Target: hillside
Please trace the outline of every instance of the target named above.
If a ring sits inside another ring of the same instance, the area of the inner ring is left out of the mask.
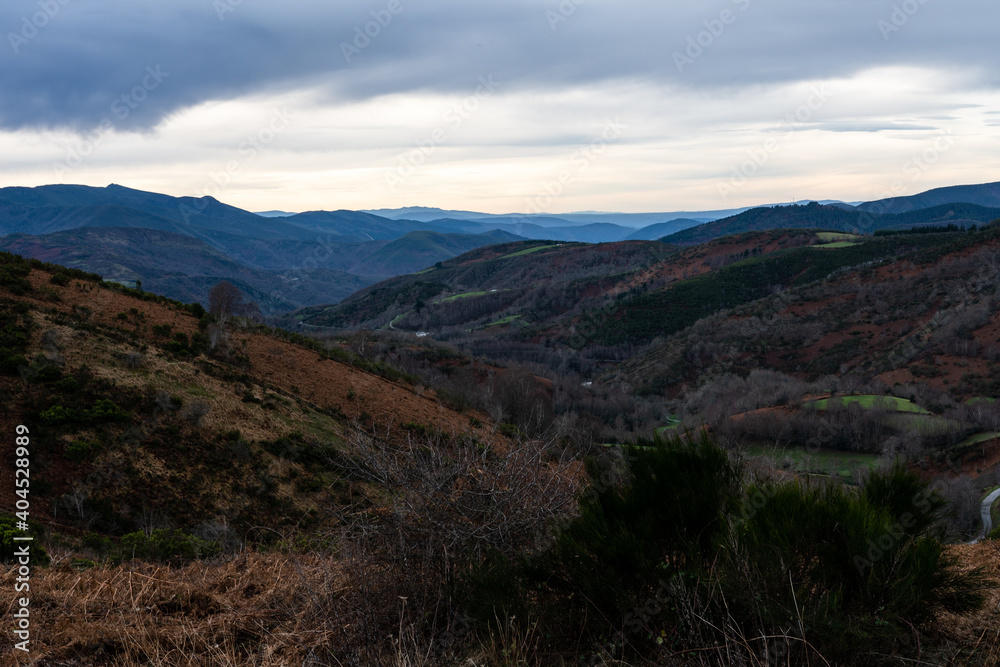
[[[952,186],[934,189],[915,195],[889,198],[860,204],[857,208],[863,211],[879,214],[898,214],[953,203],[968,203],[990,208],[1000,208],[1000,183],[988,183],[979,185],[968,185]]]
[[[458,234],[449,226],[383,219],[373,215],[348,211],[306,213],[282,218],[265,218],[210,199],[176,198],[112,185],[104,189],[80,186],[53,186],[0,189],[0,249],[83,269],[132,286],[139,281],[161,294],[184,301],[204,301],[209,287],[220,279],[228,279],[252,295],[266,315],[284,312],[306,305],[336,301],[382,278],[419,270],[479,246],[517,238],[500,232],[481,234]]]
[[[267,664],[355,654],[360,664],[383,664],[398,645],[386,640],[404,622],[409,642],[437,664],[455,664],[525,640],[498,640],[476,607],[514,595],[550,565],[551,525],[574,521],[584,454],[617,466],[611,449],[585,434],[636,432],[668,417],[650,407],[657,402],[686,421],[694,414],[708,421],[719,438],[760,438],[767,423],[748,411],[787,403],[785,422],[804,429],[806,412],[852,434],[829,398],[820,408],[776,397],[802,374],[791,365],[760,380],[773,357],[756,335],[744,349],[725,336],[748,315],[726,310],[678,333],[623,352],[573,338],[593,334],[572,301],[618,303],[801,253],[886,252],[903,237],[839,240],[831,233],[771,231],[716,240],[702,247],[677,250],[655,241],[594,245],[519,242],[482,247],[418,275],[394,278],[335,308],[337,317],[383,318],[424,295],[422,312],[394,317],[400,327],[478,309],[493,318],[498,307],[535,307],[523,327],[513,319],[453,338],[494,358],[471,360],[453,347],[399,332],[352,332],[344,339],[311,340],[232,319],[224,323],[197,308],[112,284],[75,270],[0,255],[0,304],[6,325],[0,338],[0,389],[6,397],[0,430],[27,424],[31,434],[31,511],[35,534],[49,552],[35,551],[32,578],[36,657],[92,665],[169,661],[179,645],[210,663],[246,664],[265,651]],[[838,272],[836,281],[812,280],[747,305],[755,310],[781,298],[807,335],[822,334],[810,317],[809,298],[827,306],[841,301],[821,290],[858,288],[855,271],[868,271],[869,302],[922,293],[922,280],[935,280],[948,299],[936,295],[928,345],[946,344],[954,333],[964,370],[988,370],[973,390],[983,401],[996,394],[988,355],[976,343],[997,337],[994,302],[989,299],[1000,231],[903,235],[911,248],[887,262]],[[929,424],[956,423],[955,439],[978,434],[943,457],[928,449],[921,466],[938,476],[983,469],[1000,459],[1000,440],[974,427],[993,416],[944,412],[927,389],[909,389],[924,408],[900,398],[900,413]],[[570,561],[532,586],[538,617],[547,631],[533,649],[578,654],[566,632],[607,633],[605,623],[562,618],[585,600],[557,582]],[[995,628],[995,610],[964,602],[934,616],[913,616],[929,655],[967,657],[967,650],[951,648]],[[719,345],[716,362],[683,379],[699,391],[676,386],[651,399],[647,385],[664,370],[690,369],[694,329],[703,345]],[[941,568],[1000,565],[990,544],[949,547]],[[15,510],[14,449],[0,449],[0,521]],[[550,372],[516,362],[531,346],[568,361]],[[841,347],[789,339],[789,330],[769,321],[793,349],[824,359]],[[910,626],[884,627],[898,655],[911,655]],[[826,656],[844,656],[839,634],[811,626]],[[507,562],[498,587],[464,573]],[[740,469],[749,494],[766,470],[757,459]],[[574,365],[605,369],[591,387],[581,387]],[[458,580],[469,600],[443,602],[441,595]],[[961,498],[962,478],[941,483],[954,504]],[[729,587],[724,560],[703,573]],[[653,659],[647,649],[630,644],[629,656]],[[839,317],[868,315],[854,302]],[[821,452],[826,462],[841,445],[831,440]],[[740,362],[755,389],[739,384]],[[764,619],[739,609],[740,623]],[[969,282],[967,266],[986,271]],[[849,616],[859,629],[872,619]],[[526,553],[534,569],[518,570]],[[806,475],[817,465],[803,454]],[[857,257],[823,260],[844,265]],[[948,531],[965,529],[950,518]]]
[[[284,323],[308,332],[377,328],[396,338],[419,331],[418,346],[442,344],[456,353],[510,367],[522,366],[554,383],[554,413],[580,425],[597,416],[593,436],[608,439],[648,433],[678,413],[693,425],[703,420],[720,426],[719,408],[703,414],[695,397],[711,381],[762,372],[777,374],[768,381],[826,395],[840,387],[869,387],[871,394],[920,395],[933,402],[937,414],[959,410],[964,401],[1000,398],[995,381],[997,309],[991,290],[996,281],[998,228],[974,232],[904,233],[870,237],[808,230],[770,230],[721,238],[700,246],[678,249],[647,242],[589,245],[523,243],[483,248],[416,275],[393,278],[363,290],[338,305],[304,309]],[[461,392],[466,381],[464,371],[421,362],[395,342],[377,355]],[[957,439],[1000,429],[975,427],[964,413],[947,423],[970,425],[950,430]],[[880,451],[873,436],[865,436],[865,447]],[[440,353],[427,351],[422,358],[435,358]]]
[[[45,455],[35,461],[35,478],[46,490],[35,518],[56,519],[56,501],[87,480],[87,499],[99,517],[83,512],[87,528],[128,532],[141,522],[140,510],[162,516],[164,522],[189,530],[209,517],[225,514],[234,529],[248,520],[261,521],[267,505],[241,510],[229,505],[198,506],[223,501],[205,496],[195,500],[177,495],[202,465],[214,484],[229,484],[218,475],[235,479],[248,474],[241,460],[256,467],[252,475],[274,474],[280,447],[297,446],[304,450],[348,441],[353,430],[368,422],[399,430],[408,422],[451,434],[488,435],[469,425],[469,418],[444,406],[429,392],[419,396],[398,374],[383,370],[392,380],[367,371],[363,360],[345,363],[351,356],[339,349],[302,348],[283,336],[252,328],[223,332],[206,317],[199,321],[191,309],[159,298],[138,298],[141,293],[118,289],[75,274],[63,285],[53,283],[51,272],[36,267],[25,277],[33,289],[19,297],[2,288],[6,318],[28,336],[16,351],[6,346],[4,390],[11,398],[2,418],[5,429],[19,423],[33,423],[36,444]],[[87,475],[107,464],[122,466],[120,442],[137,449],[129,456],[135,479],[107,479],[95,486]],[[5,464],[0,508],[13,510],[13,467]],[[87,406],[110,400],[107,417],[86,416]],[[146,508],[124,505],[143,482]],[[269,488],[273,500],[292,497],[280,487],[292,479]],[[76,443],[87,443],[87,454],[71,454]],[[175,445],[188,454],[181,458],[169,453]],[[230,472],[216,466],[224,461],[238,467]],[[58,521],[77,523],[70,515]],[[15,379],[20,372],[29,382]]]
[[[243,263],[191,236],[144,228],[112,227],[88,227],[38,236],[9,235],[0,239],[0,250],[101,274],[105,279],[134,286],[138,280],[148,289],[171,298],[189,302],[205,302],[209,289],[220,280],[229,280],[248,293],[265,314],[275,313],[318,301],[343,298],[374,281],[376,277],[361,276],[343,271],[318,269],[304,273],[287,269],[283,271],[257,269],[250,263]]]
[[[907,208],[906,212],[884,213],[835,205],[821,205],[814,202],[805,205],[755,208],[731,217],[688,228],[663,237],[663,242],[680,245],[696,245],[719,237],[751,231],[762,231],[772,229],[823,229],[851,233],[870,233],[885,229],[907,229],[918,226],[955,224],[964,228],[987,223],[1000,217],[1000,208],[988,208],[974,204],[950,203],[923,208]]]

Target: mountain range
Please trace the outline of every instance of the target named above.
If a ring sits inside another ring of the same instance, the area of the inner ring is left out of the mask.
[[[177,197],[112,185],[103,188],[75,185],[0,188],[0,249],[102,274],[106,279],[133,286],[138,283],[174,299],[205,301],[208,287],[225,278],[259,302],[264,314],[273,315],[308,306],[335,303],[362,288],[394,276],[419,272],[440,262],[484,246],[528,240],[586,243],[662,240],[677,246],[698,244],[724,235],[780,228],[816,228],[855,233],[943,224],[971,227],[1000,217],[1000,183],[935,189],[918,195],[857,204],[828,201],[696,212],[632,213],[577,213],[553,215],[501,215],[420,207],[368,211],[250,212],[207,197]]]

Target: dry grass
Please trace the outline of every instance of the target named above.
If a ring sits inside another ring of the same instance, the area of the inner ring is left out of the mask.
[[[997,586],[985,591],[986,602],[979,611],[964,615],[944,613],[924,629],[934,640],[941,641],[949,652],[945,657],[949,660],[948,664],[1000,666],[1000,541],[984,541],[973,545],[956,545],[949,547],[949,552],[958,559],[958,570],[965,571],[981,567],[988,579]]]
[[[34,570],[31,581],[32,649],[29,654],[0,648],[0,665],[52,664],[89,665],[300,665],[335,645],[345,632],[336,625],[336,601],[346,589],[334,560],[316,554],[302,555],[247,553],[213,562],[199,562],[180,568],[136,562],[77,571],[65,564]],[[0,606],[7,610],[13,606],[13,570],[0,577]]]

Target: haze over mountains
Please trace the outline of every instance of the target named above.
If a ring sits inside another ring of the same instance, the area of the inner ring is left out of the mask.
[[[131,285],[141,281],[145,288],[185,301],[203,301],[209,287],[220,279],[230,280],[260,304],[265,314],[277,314],[305,306],[334,303],[363,288],[390,277],[413,273],[480,247],[523,240],[593,243],[660,240],[686,246],[730,234],[779,228],[814,228],[861,233],[925,225],[954,224],[967,227],[1000,218],[1000,183],[936,189],[917,195],[855,205],[837,201],[709,211],[630,214],[589,212],[553,215],[500,215],[419,207],[369,211],[249,212],[211,198],[175,197],[113,185],[103,188],[75,185],[0,188],[0,249],[102,274],[105,278]]]

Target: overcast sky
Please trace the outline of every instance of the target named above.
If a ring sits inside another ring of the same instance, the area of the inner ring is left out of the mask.
[[[426,0],[327,2],[305,0],[4,0],[0,19],[0,185],[115,184],[178,195],[210,195],[250,210],[362,209],[418,205],[492,212],[647,211],[703,210],[804,199],[867,200],[942,186],[1000,180],[1000,9],[995,0]]]

